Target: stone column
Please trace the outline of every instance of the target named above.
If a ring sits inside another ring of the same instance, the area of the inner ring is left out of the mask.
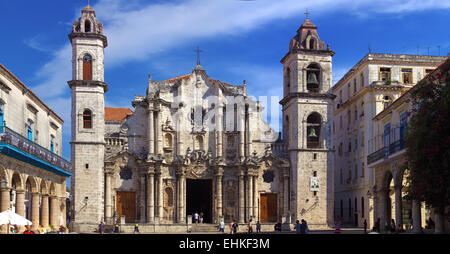
[[[154,154],[154,112],[153,110],[149,110],[148,113],[148,140],[149,154]]]
[[[419,233],[421,230],[421,220],[422,222],[421,213],[421,206],[420,202],[414,199],[412,201],[412,209],[413,227],[413,232],[415,233]]]
[[[185,175],[182,175],[181,178],[181,187],[182,185],[181,192],[182,196],[181,205],[182,206],[181,213],[182,211],[181,218],[181,223],[185,223],[186,221],[186,203],[185,205],[186,197],[186,179]]]
[[[368,229],[372,229],[374,227],[376,219],[375,216],[374,208],[374,204],[375,196],[369,196],[368,199],[368,217]]]
[[[59,228],[58,215],[58,197],[56,196],[51,196],[50,199],[50,225],[52,225],[56,228],[55,229]]]
[[[60,200],[62,209],[61,211],[61,215],[64,228],[65,227],[67,227],[66,222],[67,222],[66,211],[67,207],[66,209],[66,198],[64,197],[63,196]]]
[[[179,174],[178,177],[178,183],[177,187],[178,197],[178,223],[183,223],[185,222],[184,199],[184,187],[185,177],[183,174]]]
[[[289,176],[286,174],[284,174],[284,182],[283,186],[284,194],[283,192],[284,200],[284,215],[287,219],[289,211]]]
[[[16,204],[15,206],[16,210],[15,212],[23,217],[25,217],[25,203],[24,205],[25,191],[23,190],[16,190]]]
[[[393,188],[395,188],[395,217],[396,229],[403,228],[402,211],[402,189],[401,191],[402,187],[401,185],[397,185]]]
[[[108,221],[111,217],[112,219],[112,202],[111,187],[112,174],[111,172],[107,172],[106,174],[105,172],[105,221]]]
[[[245,107],[243,106],[238,106],[237,115],[238,126],[239,136],[239,158],[241,158],[245,156],[245,138],[244,134],[245,130]]]
[[[139,201],[140,207],[140,221],[141,223],[145,223],[146,222],[145,203],[145,199],[146,197],[145,192],[145,188],[146,176],[144,175],[143,174],[140,178],[140,203]]]
[[[223,108],[220,104],[220,106],[218,106],[218,113],[216,116],[216,123],[217,141],[217,157],[223,157],[223,148],[222,144],[223,140]]]
[[[176,191],[174,193],[176,197],[176,205],[175,210],[176,222],[180,223],[180,204],[181,200],[180,193],[180,188],[181,190],[180,184],[181,180],[180,179],[180,175],[177,175],[176,182]],[[175,223],[175,220],[174,221]]]
[[[154,172],[149,172],[147,178],[147,203],[148,207],[147,212],[147,223],[153,223],[154,221]]]
[[[155,130],[156,130],[157,146],[157,154],[161,155],[163,154],[163,150],[162,139],[163,141],[162,132],[162,112],[159,110],[157,113],[157,122]]]
[[[39,221],[39,193],[32,193],[31,208],[31,222],[33,223],[32,226],[33,229],[37,229],[38,228],[40,224]]]
[[[223,196],[222,189],[223,170],[222,168],[219,168],[217,174],[216,178],[217,178],[216,182],[217,204],[217,222],[220,222],[220,220],[223,216],[222,206],[223,208],[222,199],[222,194]]]
[[[46,228],[50,227],[49,226],[49,197],[47,194],[43,194],[42,196],[41,213],[41,224]]]
[[[380,219],[380,232],[384,232],[386,220],[387,220],[387,206],[386,208],[387,198],[386,200],[387,192],[388,190],[382,189],[384,190],[378,190],[377,196],[378,206],[379,210],[378,208],[377,214]]]
[[[248,219],[251,219],[253,216],[253,176],[251,175],[247,175],[247,190],[248,198],[247,203],[248,215]]]
[[[160,223],[163,219],[163,184],[162,173],[158,173],[157,176],[157,202],[158,220]]]
[[[4,188],[6,189],[1,189],[1,197],[0,212],[3,212],[9,209],[10,209],[10,189],[8,188]]]
[[[258,202],[259,198],[258,193],[258,176],[254,174],[253,179],[253,215],[256,219],[258,222],[259,218],[258,209],[259,205]]]
[[[245,195],[244,188],[244,176],[242,172],[240,172],[239,179],[239,216],[239,223],[244,223],[244,193]]]
[[[251,121],[251,118],[252,114],[250,112],[251,108],[249,105],[248,111],[247,128],[247,132],[246,130],[247,136],[247,156],[251,156],[252,154],[252,144],[251,133],[252,133],[251,129],[253,125]]]

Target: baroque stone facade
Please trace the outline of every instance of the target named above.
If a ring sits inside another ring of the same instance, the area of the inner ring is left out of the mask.
[[[282,222],[289,224],[297,219],[306,218],[311,228],[324,228],[332,223],[333,186],[332,181],[332,148],[330,134],[331,107],[333,98],[330,91],[331,85],[332,51],[319,40],[315,26],[307,19],[291,43],[289,53],[282,59],[289,80],[285,86],[285,96],[281,103],[283,107],[283,117],[290,119],[282,124],[287,128],[282,140],[262,117],[263,106],[248,95],[246,85],[232,85],[209,77],[200,64],[190,74],[163,81],[153,81],[150,74],[146,94],[136,96],[132,102],[134,110],[104,107],[104,95],[108,87],[103,81],[103,49],[106,45],[106,37],[102,34],[101,23],[95,19],[95,12],[88,6],[82,10],[82,17],[75,23],[73,32],[69,35],[73,49],[73,81],[68,81],[72,91],[72,161],[75,171],[72,183],[75,215],[73,219],[73,229],[77,231],[91,231],[101,220],[110,224],[120,216],[125,224],[139,222],[145,225],[172,225],[189,223],[190,216],[196,212],[203,214],[205,223],[229,222],[233,220],[244,223],[250,220],[268,223]],[[314,76],[317,82],[306,82]],[[292,90],[287,89],[291,83]]]

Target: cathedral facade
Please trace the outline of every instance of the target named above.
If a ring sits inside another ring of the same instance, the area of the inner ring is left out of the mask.
[[[104,81],[104,49],[107,45],[107,39],[93,9],[88,6],[83,9],[81,18],[74,23],[73,30],[69,36],[73,49],[73,80],[68,82],[72,92],[72,163],[74,170],[72,181],[73,211],[72,230],[81,232],[90,231],[103,220],[108,224],[118,217],[124,218],[122,222],[166,227],[188,224],[193,213],[203,213],[204,223],[230,222],[234,220],[242,224],[250,220],[273,224],[277,222],[293,223],[298,219],[306,219],[311,228],[324,228],[331,225],[333,216],[333,181],[331,131],[329,122],[332,114],[331,71],[333,52],[320,41],[315,26],[307,19],[291,42],[288,53],[282,60],[285,74],[283,106],[283,139],[262,117],[263,106],[248,95],[246,85],[233,85],[210,78],[199,63],[190,74],[163,81],[153,81],[150,75],[146,91],[132,100],[134,110],[119,108],[105,108],[104,101],[108,86]]]

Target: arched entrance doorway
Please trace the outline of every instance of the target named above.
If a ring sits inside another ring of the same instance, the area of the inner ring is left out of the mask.
[[[211,179],[186,179],[186,211],[187,215],[192,215],[196,213],[200,214],[203,213],[203,223],[212,223],[213,207],[212,196],[213,198],[213,183]]]

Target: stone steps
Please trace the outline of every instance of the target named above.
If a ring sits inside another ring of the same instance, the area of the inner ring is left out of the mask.
[[[193,223],[195,224],[191,224],[191,232],[196,233],[205,233],[218,232],[218,225],[214,224],[197,224]]]

